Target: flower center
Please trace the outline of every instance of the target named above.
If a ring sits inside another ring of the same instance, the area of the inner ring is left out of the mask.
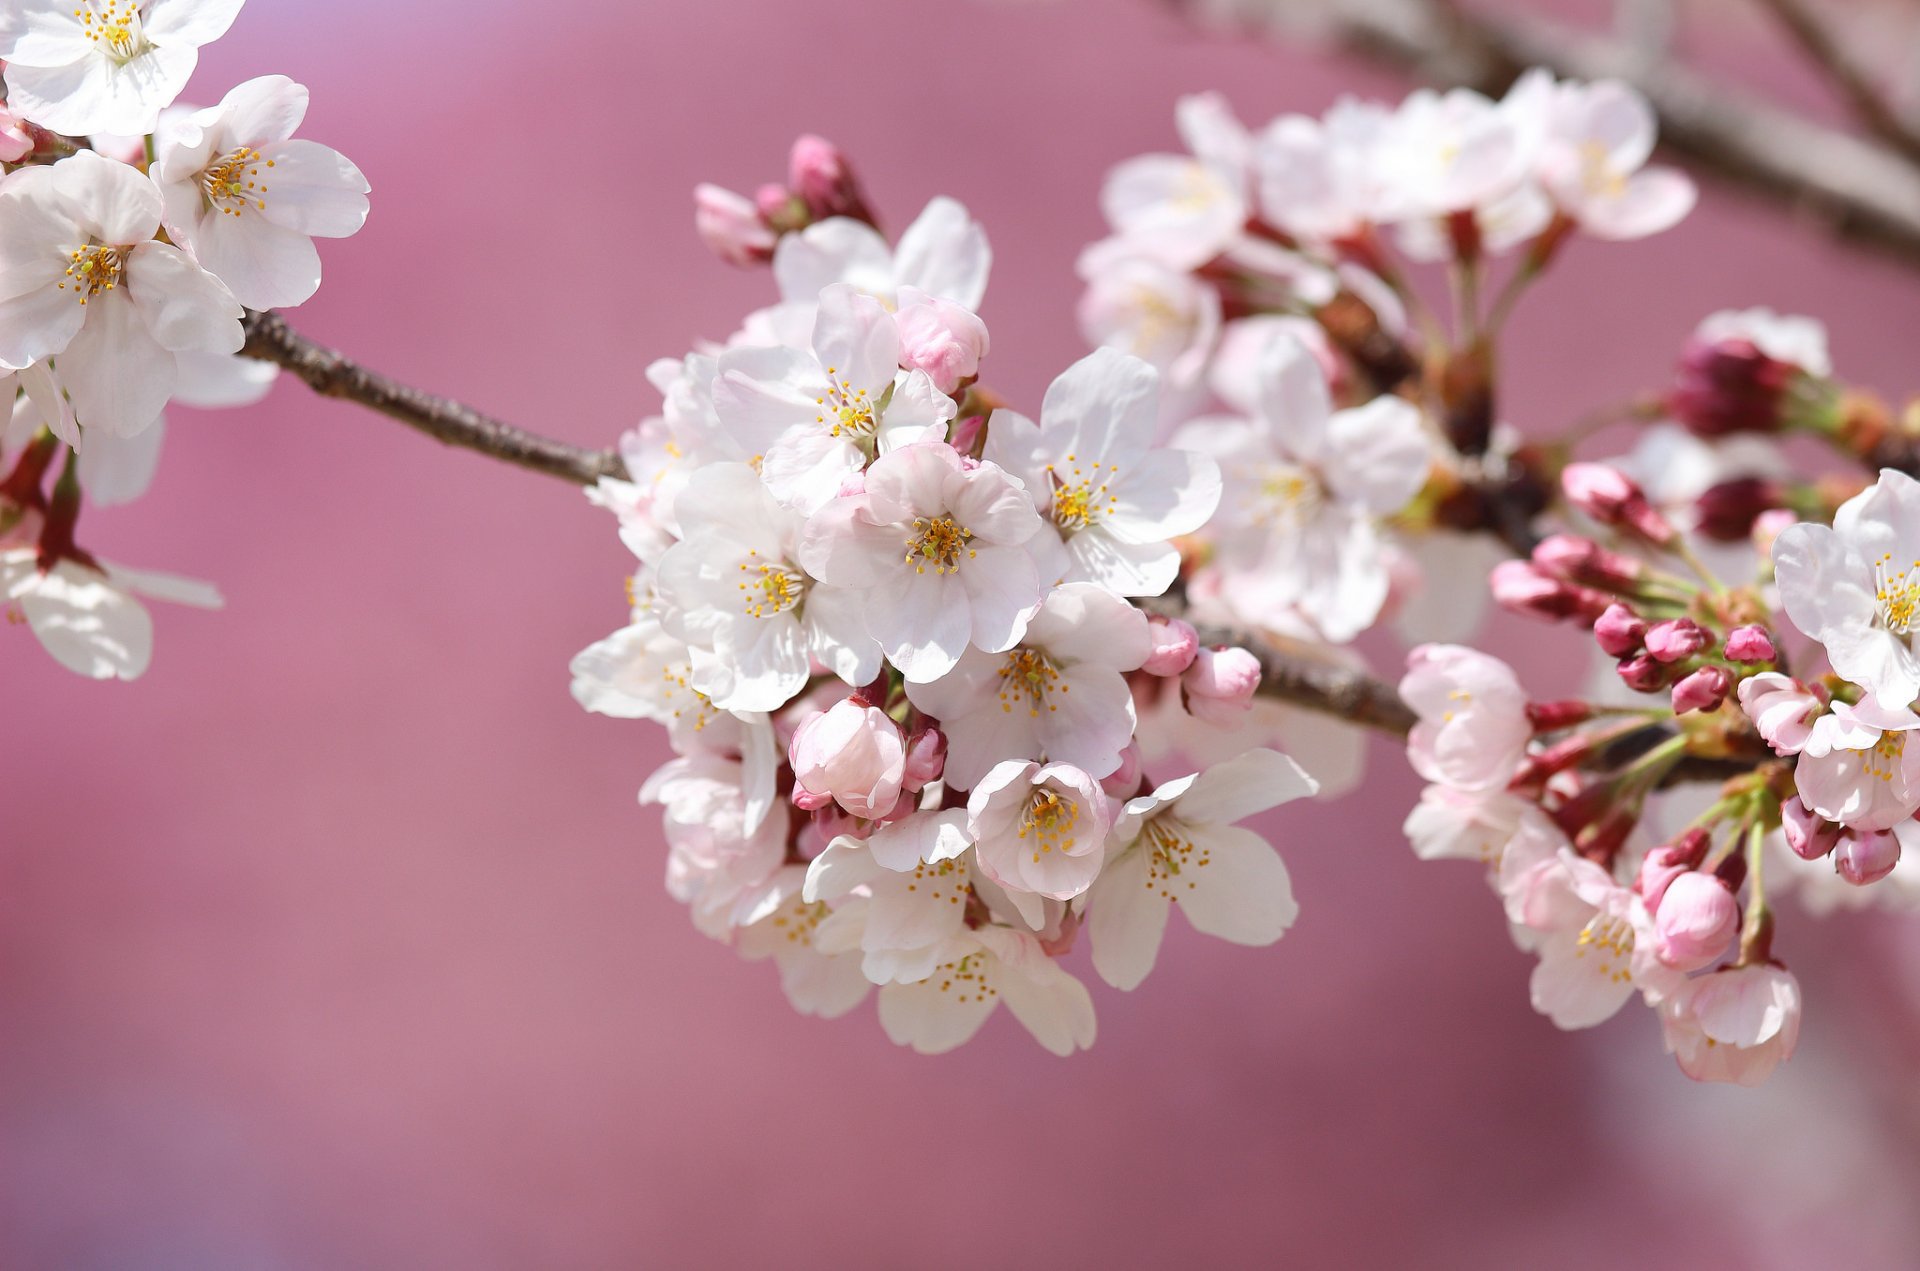
[[[974,536],[970,530],[956,524],[951,515],[934,518],[914,518],[904,560],[915,567],[915,572],[924,574],[930,565],[936,574],[957,573],[963,556],[971,560],[977,553],[969,545]]]
[[[1043,704],[1050,711],[1057,711],[1058,706],[1047,702],[1048,691],[1055,688],[1064,694],[1068,686],[1059,684],[1060,674],[1043,653],[1029,648],[1017,648],[1009,654],[999,672],[1002,683],[999,695],[1004,713],[1011,713],[1016,702],[1024,698],[1030,717],[1037,717]]]
[[[143,36],[138,3],[134,0],[111,0],[102,11],[96,12],[93,5],[98,0],[91,0],[87,7],[74,10],[74,16],[81,20],[84,35],[117,63],[123,65],[153,47]]]
[[[1911,633],[1920,614],[1920,559],[1916,559],[1905,569],[1892,565],[1892,553],[1886,553],[1874,563],[1877,608],[1880,619],[1890,631],[1903,636]]]
[[[1053,488],[1052,520],[1062,529],[1071,532],[1086,528],[1103,515],[1110,514],[1115,510],[1117,499],[1108,489],[1118,476],[1118,465],[1106,465],[1106,476],[1101,475],[1102,465],[1096,462],[1084,470],[1074,454],[1065,456],[1069,471],[1063,476],[1053,463],[1045,466]]]
[[[1624,194],[1627,183],[1625,178],[1613,165],[1608,148],[1598,141],[1590,140],[1583,143],[1580,148],[1582,164],[1582,186],[1589,195],[1619,198]]]
[[[943,963],[935,971],[933,976],[939,980],[939,992],[953,993],[957,1001],[986,1000],[998,996],[998,991],[991,985],[986,959],[976,952],[953,962]]]
[[[908,892],[918,892],[923,884],[928,886],[932,900],[946,900],[949,904],[958,905],[963,902],[969,890],[970,882],[964,867],[951,858],[932,863],[922,862],[916,865],[912,877],[906,888]]]
[[[1071,851],[1077,841],[1073,833],[1079,810],[1077,804],[1061,797],[1056,791],[1042,787],[1034,790],[1016,831],[1016,838],[1023,841],[1031,840],[1032,861],[1038,864],[1043,854],[1049,854],[1057,848],[1064,854]]]
[[[1597,955],[1598,973],[1604,978],[1617,982],[1626,982],[1630,977],[1629,960],[1635,947],[1635,937],[1632,925],[1624,918],[1602,911],[1595,914],[1577,935],[1575,956],[1584,958],[1590,951]]]
[[[267,185],[258,180],[263,162],[260,153],[250,147],[240,147],[219,158],[202,171],[200,179],[207,205],[224,213],[237,216],[250,205],[257,210],[264,210]],[[269,169],[275,166],[275,160],[264,160],[264,166]]]
[[[1904,748],[1906,732],[1884,732],[1874,746],[1864,753],[1862,763],[1864,776],[1876,778],[1882,781],[1891,781],[1899,767]]]
[[[786,612],[798,606],[804,597],[807,585],[805,576],[783,561],[768,562],[759,559],[757,551],[749,551],[749,560],[740,562],[737,568],[743,576],[738,583],[743,611],[752,618],[765,618]]]
[[[1296,526],[1307,522],[1318,509],[1322,499],[1321,487],[1316,475],[1304,468],[1279,462],[1268,467],[1261,478],[1257,493],[1261,519]]]
[[[877,427],[876,406],[865,389],[854,389],[838,376],[837,368],[827,367],[828,391],[825,397],[816,398],[816,405],[822,407],[822,413],[816,416],[816,422],[826,427],[830,436],[842,438],[857,444],[864,444],[872,439]]]
[[[1147,822],[1142,833],[1150,857],[1146,887],[1169,900],[1176,900],[1182,875],[1189,870],[1197,870],[1210,865],[1210,851],[1199,847],[1190,839],[1180,833],[1178,824],[1167,819],[1155,819]],[[1186,890],[1192,890],[1197,884],[1190,878],[1184,880]]]
[[[70,264],[64,272],[70,281],[57,284],[60,290],[73,289],[83,307],[89,298],[102,292],[115,290],[122,276],[130,248],[95,245],[70,252]]]
[[[796,899],[790,912],[777,914],[770,921],[772,926],[780,932],[788,943],[810,945],[813,932],[830,912],[824,901],[809,905]]]

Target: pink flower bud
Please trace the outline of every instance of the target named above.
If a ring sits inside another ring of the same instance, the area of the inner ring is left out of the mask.
[[[36,142],[23,119],[0,105],[0,162],[16,162],[34,150]]]
[[[1764,672],[1744,679],[1737,689],[1741,706],[1764,740],[1781,756],[1796,754],[1805,746],[1823,702],[1806,685],[1778,672]]]
[[[1655,918],[1655,956],[1666,966],[1686,973],[1714,965],[1726,954],[1739,928],[1739,907],[1728,887],[1711,874],[1688,872],[1672,880],[1662,897]]]
[[[1735,629],[1729,633],[1724,651],[1727,660],[1744,663],[1761,663],[1774,661],[1778,654],[1770,635],[1764,627],[1757,625],[1746,625]]]
[[[1489,581],[1495,601],[1511,612],[1551,620],[1571,619],[1587,623],[1595,621],[1611,602],[1609,597],[1591,589],[1551,578],[1529,561],[1503,561],[1490,572]]]
[[[1841,839],[1834,852],[1835,869],[1849,883],[1858,886],[1869,885],[1887,876],[1897,866],[1901,853],[1901,844],[1892,830],[1849,831]]]
[[[917,792],[931,782],[938,780],[943,774],[948,745],[944,732],[936,727],[925,727],[914,733],[909,742],[905,755],[902,781],[903,789],[909,792]]]
[[[1679,618],[1662,621],[1651,626],[1644,639],[1645,650],[1659,661],[1671,663],[1686,659],[1706,648],[1712,641],[1711,633],[1689,618]]]
[[[1737,337],[1714,339],[1694,336],[1684,348],[1675,385],[1668,396],[1669,409],[1677,420],[1701,437],[1717,437],[1738,432],[1774,432],[1781,426],[1783,398],[1800,369],[1767,356],[1749,339]]]
[[[1676,531],[1648,501],[1638,486],[1615,468],[1598,463],[1573,463],[1562,471],[1562,489],[1569,502],[1603,525],[1628,530],[1656,545],[1665,546],[1675,539]]]
[[[1198,637],[1194,627],[1181,619],[1150,615],[1149,630],[1152,643],[1152,652],[1140,669],[1149,674],[1162,677],[1180,675],[1192,665],[1199,651]]]
[[[1734,683],[1731,673],[1723,666],[1707,666],[1686,676],[1673,686],[1671,693],[1672,708],[1676,714],[1716,709],[1726,698]]]
[[[753,203],[741,195],[714,185],[702,183],[695,188],[695,223],[698,234],[707,247],[723,261],[738,266],[761,264],[771,260],[776,236]]]
[[[794,806],[804,811],[812,812],[832,805],[833,801],[830,794],[813,792],[796,783],[790,794],[790,800]]]
[[[789,163],[789,185],[816,220],[842,215],[871,222],[871,215],[844,153],[825,139],[809,134],[798,138],[791,149]]]
[[[1247,650],[1235,646],[1217,649],[1200,649],[1181,680],[1185,705],[1191,715],[1216,727],[1229,728],[1237,726],[1250,706],[1262,676],[1259,661]]]
[[[1758,517],[1768,510],[1778,508],[1785,495],[1776,481],[1756,477],[1742,477],[1720,482],[1704,491],[1696,501],[1696,527],[1705,537],[1722,542],[1738,542],[1748,538]]]
[[[1142,759],[1137,742],[1130,741],[1121,754],[1119,767],[1100,782],[1103,792],[1115,799],[1124,800],[1134,797],[1140,792],[1142,768]]]
[[[1801,519],[1791,509],[1779,508],[1762,513],[1755,521],[1752,532],[1752,542],[1757,552],[1764,558],[1771,558],[1774,543],[1781,532]]]
[[[1643,859],[1635,885],[1649,910],[1656,913],[1665,893],[1674,880],[1691,872],[1691,865],[1681,858],[1678,850],[1670,844],[1654,847]]]
[[[1611,605],[1595,620],[1594,631],[1596,642],[1603,651],[1614,657],[1625,657],[1641,649],[1649,624],[1625,604],[1616,603]]]
[[[827,795],[849,814],[872,821],[891,813],[901,794],[905,765],[905,743],[898,726],[882,710],[847,698],[799,726],[788,749],[797,784],[815,796]]]
[[[1543,539],[1532,551],[1531,560],[1543,573],[1561,580],[1614,590],[1626,590],[1640,580],[1646,572],[1644,565],[1630,557],[1607,549],[1590,539],[1568,534],[1556,534]]]
[[[951,393],[964,381],[974,378],[989,347],[987,328],[978,316],[961,306],[903,286],[900,297],[901,304],[895,316],[900,340],[900,364],[904,369],[925,371],[942,393]]]
[[[1831,853],[1838,845],[1842,832],[1841,826],[1822,817],[1810,810],[1800,798],[1796,797],[1784,801],[1781,808],[1783,836],[1790,850],[1803,859],[1810,861],[1819,859]]]
[[[1622,660],[1616,667],[1617,672],[1623,682],[1630,688],[1640,692],[1654,692],[1665,686],[1668,672],[1666,667],[1643,652]]]

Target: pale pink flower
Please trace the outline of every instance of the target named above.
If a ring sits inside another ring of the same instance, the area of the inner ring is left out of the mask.
[[[898,727],[883,710],[848,697],[821,714],[809,718],[795,733],[788,752],[797,785],[817,796],[829,796],[850,815],[874,821],[892,812],[901,795],[905,761],[905,742]]]
[[[1747,1086],[1758,1086],[1792,1055],[1797,1043],[1802,1010],[1800,989],[1793,974],[1780,966],[1758,964],[1731,968],[1681,983],[1664,1002],[1661,1014],[1666,1048],[1675,1055],[1684,1074],[1697,1081],[1729,1082]]]
[[[952,393],[961,383],[977,376],[981,362],[989,350],[987,326],[971,311],[951,301],[929,295],[911,287],[901,287],[895,318],[900,340],[900,364],[903,369],[924,371],[941,393]]]
[[[1807,806],[1827,818],[1856,829],[1888,829],[1920,810],[1920,745],[1908,746],[1910,732],[1920,728],[1920,716],[1909,710],[1889,708],[1869,696],[1854,704],[1838,702],[1814,723],[1795,766],[1795,784]]]
[[[1181,677],[1183,700],[1188,712],[1205,723],[1222,728],[1235,728],[1249,710],[1262,678],[1262,670],[1258,659],[1244,648],[1229,647],[1217,649],[1200,648],[1194,660]]]
[[[1726,884],[1712,874],[1689,870],[1671,881],[1657,899],[1655,914],[1655,954],[1664,965],[1681,972],[1701,970],[1718,962],[1729,950],[1738,931],[1740,914],[1738,905]]]
[[[1422,645],[1408,655],[1408,672],[1399,685],[1402,696],[1420,718],[1408,737],[1409,762],[1424,779],[1461,789],[1482,790],[1502,788],[1512,779],[1534,731],[1527,715],[1527,698],[1511,668],[1496,658],[1459,645]]]
[[[1092,1045],[1096,1031],[1093,1004],[1085,986],[1064,970],[1033,935],[996,925],[960,932],[939,948],[933,973],[916,983],[887,983],[879,993],[879,1020],[890,1039],[924,1054],[945,1053],[971,1038],[1001,1001],[1034,1038],[1051,1053],[1063,1056]]]
[[[1088,773],[1065,763],[1040,764],[1010,760],[997,765],[975,785],[968,803],[968,823],[980,869],[1004,888],[1065,901],[1085,892],[1099,872],[1104,859],[1104,846],[1112,817],[1108,799]]]
[[[1738,690],[1740,704],[1762,737],[1781,756],[1797,754],[1805,744],[1822,706],[1821,700],[1800,681],[1776,672],[1764,672],[1742,680]]]

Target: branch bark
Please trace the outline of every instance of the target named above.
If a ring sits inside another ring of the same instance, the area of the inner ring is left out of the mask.
[[[1767,9],[1841,97],[1859,122],[1874,136],[1915,163],[1920,163],[1920,135],[1895,112],[1873,83],[1870,76],[1852,58],[1804,0],[1756,0]]]
[[[610,450],[590,450],[522,430],[455,400],[424,392],[361,366],[297,333],[278,313],[249,311],[243,322],[246,338],[241,354],[279,365],[322,395],[353,401],[401,422],[448,445],[469,449],[526,469],[583,485],[592,485],[602,476],[617,477],[625,474],[617,453]]]
[[[1307,29],[1341,47],[1437,83],[1470,87],[1493,97],[1501,94],[1530,66],[1544,66],[1563,76],[1589,80],[1615,78],[1629,82],[1647,97],[1659,117],[1662,142],[1698,170],[1819,222],[1833,235],[1920,268],[1920,172],[1886,147],[1814,123],[1751,95],[1730,89],[1675,64],[1649,68],[1641,54],[1626,42],[1529,17],[1485,15],[1435,0],[1339,0],[1318,6]],[[1233,12],[1284,23],[1296,0],[1230,0]],[[1203,0],[1166,0],[1180,10],[1199,10]]]

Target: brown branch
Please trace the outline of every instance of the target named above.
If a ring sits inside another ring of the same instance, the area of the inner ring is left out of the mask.
[[[1439,83],[1471,87],[1492,97],[1502,94],[1528,67],[1543,66],[1563,76],[1587,80],[1614,78],[1629,82],[1648,98],[1659,117],[1662,142],[1699,170],[1822,223],[1830,233],[1920,267],[1920,173],[1884,147],[1814,123],[1750,95],[1732,91],[1680,66],[1665,64],[1653,70],[1628,43],[1513,14],[1497,18],[1429,0],[1339,0],[1313,7],[1313,21],[1295,23],[1341,47]],[[1232,0],[1237,13],[1284,23],[1297,0]],[[1198,9],[1203,0],[1166,0],[1179,9]]]
[[[1756,0],[1770,12],[1848,106],[1860,123],[1872,134],[1913,162],[1920,163],[1920,134],[1898,116],[1868,76],[1802,0]]]
[[[514,465],[582,485],[593,485],[601,477],[622,477],[626,474],[617,454],[610,450],[589,450],[519,429],[462,403],[413,388],[365,368],[297,333],[278,313],[249,311],[244,320],[246,339],[242,355],[278,364],[322,395],[350,400],[401,422],[448,445],[470,449]]]

